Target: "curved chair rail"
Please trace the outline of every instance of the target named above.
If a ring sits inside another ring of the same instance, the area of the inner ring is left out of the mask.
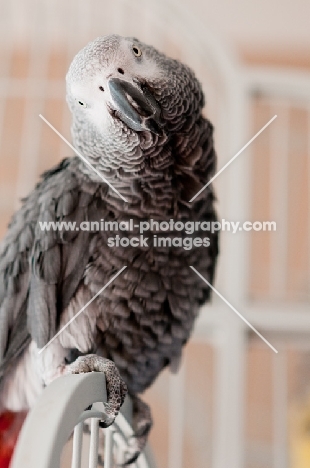
[[[99,425],[100,420],[104,418],[104,408],[103,404],[106,400],[106,394],[105,377],[103,373],[92,372],[87,374],[69,375],[57,379],[46,388],[35,406],[30,412],[21,431],[10,468],[59,468],[63,448],[74,430],[72,461],[71,468],[81,468],[81,457],[83,437],[83,424],[86,419],[90,419],[90,435],[89,468],[96,468],[98,463]],[[119,457],[125,453],[128,439],[134,435],[131,427],[123,415],[119,414],[114,424],[109,428],[105,430],[104,464],[105,468],[112,468],[115,454]],[[138,468],[151,468],[155,466],[150,454],[146,455],[148,448],[132,466]],[[84,410],[92,405],[92,410]]]

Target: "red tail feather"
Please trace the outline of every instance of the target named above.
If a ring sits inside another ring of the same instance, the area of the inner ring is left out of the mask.
[[[7,411],[0,415],[0,468],[8,468],[9,466],[16,442],[21,428],[27,413],[25,412],[20,412],[16,413]]]

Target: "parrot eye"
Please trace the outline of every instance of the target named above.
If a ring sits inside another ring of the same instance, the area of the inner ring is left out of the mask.
[[[132,48],[133,52],[136,57],[140,57],[142,54],[141,48],[140,50],[135,44]]]
[[[79,100],[78,102],[81,106],[86,107],[88,106],[83,102]]]

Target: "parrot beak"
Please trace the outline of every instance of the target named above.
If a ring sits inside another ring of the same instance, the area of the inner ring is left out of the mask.
[[[132,83],[116,78],[110,78],[108,82],[109,89],[112,99],[113,113],[130,128],[136,131],[149,131],[157,135],[162,135],[163,133],[162,127],[163,123],[161,116],[161,110],[159,105],[147,87],[138,83]]]

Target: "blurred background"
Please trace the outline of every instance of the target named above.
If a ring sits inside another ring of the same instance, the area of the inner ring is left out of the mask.
[[[310,468],[310,462],[310,205],[310,4],[308,0],[251,0],[219,0],[215,3],[208,0],[142,0],[53,0],[0,0],[0,61],[0,239],[4,235],[9,221],[21,198],[33,188],[41,173],[73,153],[39,117],[40,112],[70,141],[70,116],[65,101],[65,73],[75,53],[89,41],[100,35],[115,33],[137,37],[191,66],[202,83],[206,98],[205,114],[215,124],[215,139],[219,169],[264,125],[277,113],[277,119],[216,180],[219,216],[231,221],[277,221],[277,232],[222,233],[221,256],[215,287],[279,350],[277,355],[262,341],[218,298],[214,296],[212,305],[203,309],[191,341],[185,350],[182,367],[177,377],[165,371],[145,396],[153,410],[155,424],[151,436],[151,442],[159,468]]]

